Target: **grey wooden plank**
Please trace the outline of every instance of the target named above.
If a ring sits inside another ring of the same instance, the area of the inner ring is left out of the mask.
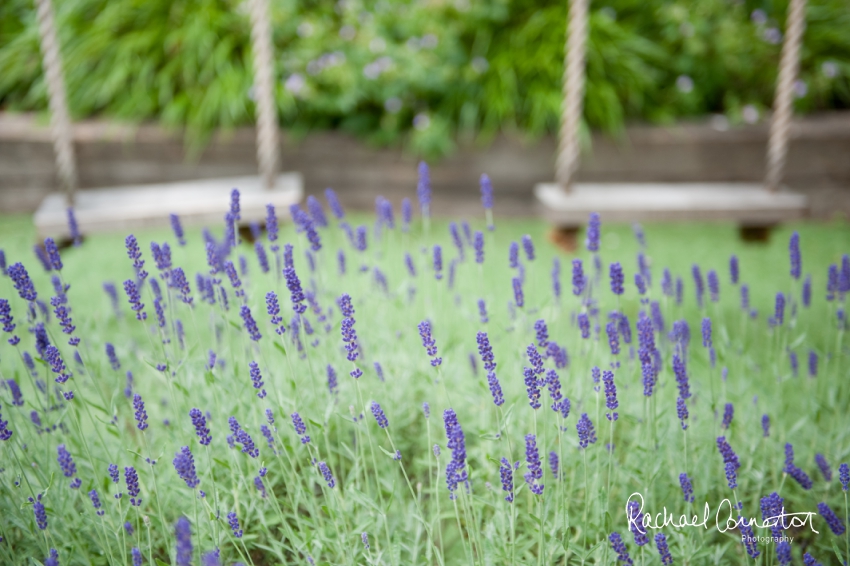
[[[303,180],[297,172],[278,175],[276,187],[270,191],[263,189],[259,177],[252,176],[134,186],[111,189],[82,190],[77,192],[74,207],[75,216],[83,233],[110,231],[119,229],[168,225],[170,213],[178,214],[186,224],[220,222],[229,207],[231,190],[237,187],[240,191],[240,215],[243,221],[260,221],[266,217],[266,204],[274,204],[280,219],[289,218],[288,208],[300,201],[303,195]],[[33,218],[39,236],[68,237],[67,208],[64,194],[51,192],[44,200]]]
[[[805,196],[788,192],[770,193],[758,184],[734,183],[579,183],[567,194],[555,183],[543,183],[535,186],[535,195],[540,203],[543,216],[550,221],[563,226],[584,224],[590,212],[597,212],[607,221],[730,220],[753,224],[768,224],[803,218],[807,215],[808,204]]]

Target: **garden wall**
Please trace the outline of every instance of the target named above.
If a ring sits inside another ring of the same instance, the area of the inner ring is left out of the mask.
[[[592,151],[584,154],[579,179],[586,181],[758,181],[762,178],[767,131],[766,124],[719,130],[707,123],[662,127],[630,126],[619,139],[594,134]],[[196,158],[188,158],[181,137],[154,125],[130,126],[103,121],[86,121],[75,125],[75,137],[81,186],[88,188],[249,174],[256,171],[254,131],[246,128],[217,135]],[[377,194],[395,200],[415,194],[416,159],[395,148],[375,148],[342,133],[320,132],[297,141],[288,139],[280,155],[285,170],[299,170],[304,176],[307,193],[317,193],[329,186],[337,190],[345,205],[372,210]],[[478,176],[485,171],[492,178],[496,192],[498,214],[531,215],[535,210],[531,192],[534,183],[551,180],[556,142],[550,137],[527,143],[514,136],[499,136],[488,147],[464,147],[431,168],[436,213],[475,211],[478,206]],[[850,111],[806,117],[794,124],[786,184],[811,196],[813,216],[827,218],[839,213],[850,216]],[[55,184],[55,166],[49,132],[44,121],[31,115],[0,114],[0,212],[32,211]]]

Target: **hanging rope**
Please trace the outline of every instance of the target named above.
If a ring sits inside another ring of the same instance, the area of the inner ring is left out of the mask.
[[[791,0],[786,26],[786,32],[782,49],[778,81],[768,142],[767,161],[767,169],[765,183],[766,188],[772,192],[778,191],[783,179],[789,142],[795,81],[798,75],[800,46],[805,25],[805,12],[806,0]]]
[[[69,207],[73,205],[74,193],[77,187],[77,176],[71,126],[68,110],[62,68],[62,62],[50,0],[36,0],[38,21],[44,70],[45,71],[51,117],[51,130],[60,184],[66,193]]]
[[[585,55],[588,20],[587,14],[588,0],[571,0],[568,17],[564,75],[563,80],[563,99],[558,151],[556,165],[556,180],[565,191],[569,191],[578,168],[579,154],[579,127],[582,114],[585,78]]]
[[[260,173],[265,188],[271,190],[275,185],[278,151],[278,128],[274,95],[273,49],[269,16],[268,0],[250,0],[251,29],[254,75],[254,89],[257,111],[257,148]]]

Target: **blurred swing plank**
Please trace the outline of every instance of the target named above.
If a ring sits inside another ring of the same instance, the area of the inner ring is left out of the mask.
[[[273,204],[278,211],[288,210],[291,205],[301,201],[303,181],[299,173],[278,174],[275,186],[270,192],[257,176],[239,177],[130,186],[105,190],[76,190],[74,205],[74,214],[82,232],[89,233],[168,225],[170,213],[177,214],[186,225],[220,222],[229,209],[230,193],[234,187],[240,190],[240,216],[244,222],[258,221],[262,223],[266,216],[266,204]],[[66,196],[60,193],[52,193],[46,197],[35,214],[34,221],[40,238],[69,236]]]
[[[805,196],[789,192],[782,182],[788,148],[793,96],[793,85],[799,67],[799,51],[805,20],[805,0],[791,0],[767,151],[767,175],[763,184],[741,183],[575,183],[579,160],[579,130],[584,92],[588,0],[571,0],[569,9],[563,90],[563,105],[556,168],[556,182],[536,184],[534,191],[543,217],[556,226],[555,240],[567,247],[575,247],[575,230],[584,224],[591,212],[598,212],[604,220],[616,222],[639,221],[696,221],[729,220],[737,222],[742,228],[767,228],[778,223],[807,217],[808,204]]]
[[[268,0],[249,0],[257,115],[257,153],[260,175],[254,176],[188,181],[88,190],[78,190],[71,124],[68,112],[61,57],[50,0],[36,0],[42,53],[49,98],[51,125],[59,181],[64,193],[52,193],[45,198],[35,214],[34,221],[39,238],[68,236],[68,208],[72,207],[81,232],[86,233],[163,225],[168,225],[170,214],[177,214],[186,223],[219,222],[229,209],[230,193],[235,188],[241,192],[241,219],[245,222],[264,220],[266,214],[266,204],[272,204],[279,210],[285,210],[301,201],[303,194],[303,179],[299,173],[278,174],[279,137],[274,95],[273,52],[268,5]]]

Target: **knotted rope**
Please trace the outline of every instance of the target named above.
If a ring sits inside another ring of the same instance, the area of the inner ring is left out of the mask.
[[[257,151],[260,174],[265,188],[269,190],[274,187],[277,169],[278,147],[278,127],[274,94],[273,51],[268,4],[268,0],[250,0],[251,29],[254,75],[254,89],[257,111]]]
[[[44,71],[45,71],[51,117],[51,130],[60,184],[66,192],[68,205],[73,205],[74,193],[77,187],[77,175],[71,125],[67,104],[65,87],[63,79],[62,62],[50,0],[36,0],[38,24],[39,28]]]
[[[565,191],[569,191],[578,168],[579,156],[579,127],[582,114],[585,79],[585,53],[588,29],[588,0],[571,0],[568,17],[564,75],[563,80],[563,100],[559,144],[556,165],[556,180]]]
[[[787,19],[785,36],[782,49],[778,81],[768,142],[767,159],[767,167],[765,185],[770,192],[777,192],[782,182],[789,143],[794,85],[799,69],[799,52],[805,24],[805,12],[806,0],[791,0]]]

